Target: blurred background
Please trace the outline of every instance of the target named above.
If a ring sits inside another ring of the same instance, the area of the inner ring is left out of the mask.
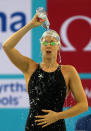
[[[56,30],[60,35],[62,44],[60,53],[61,55],[61,64],[66,64],[74,66],[78,72],[82,82],[83,87],[87,97],[89,106],[88,111],[84,112],[77,116],[71,118],[65,119],[67,131],[74,131],[79,128],[80,130],[80,125],[78,121],[79,120],[90,115],[91,113],[91,57],[91,0],[68,0],[70,1],[64,0],[27,0],[29,1],[23,0],[16,0],[14,1],[10,0],[4,1],[6,0],[0,0],[0,131],[24,131],[25,125],[29,110],[29,104],[28,95],[26,91],[26,85],[25,81],[24,76],[20,70],[10,61],[8,57],[3,50],[2,46],[5,40],[7,40],[13,33],[17,31],[25,25],[30,22],[36,11],[37,7],[43,7],[47,12],[50,23],[50,28]],[[23,55],[32,58],[35,62],[40,63],[42,60],[40,48],[40,42],[39,40],[41,36],[45,29],[40,26],[29,31],[18,43],[15,48]],[[72,106],[76,105],[76,102],[71,92],[65,100],[64,107],[63,109],[66,110]],[[59,58],[56,59],[59,60]],[[86,123],[87,119],[85,122]]]

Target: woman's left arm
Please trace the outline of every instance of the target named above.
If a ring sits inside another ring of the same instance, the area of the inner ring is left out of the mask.
[[[88,110],[88,103],[87,98],[82,85],[80,78],[77,71],[76,70],[74,66],[70,65],[69,68],[70,73],[68,74],[70,74],[69,79],[69,85],[73,95],[77,103],[77,104],[69,109],[66,110],[62,112],[59,112],[58,115],[59,119],[63,119],[71,117],[73,117],[82,113]]]

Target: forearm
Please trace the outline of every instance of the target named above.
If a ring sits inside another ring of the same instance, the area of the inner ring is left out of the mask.
[[[76,116],[86,111],[87,109],[88,111],[88,107],[87,104],[83,103],[79,102],[81,103],[78,103],[74,106],[69,109],[65,110],[66,111],[60,112],[58,114],[58,119],[61,120],[59,119],[64,119]]]
[[[10,38],[5,41],[3,45],[3,48],[9,50],[16,46],[16,45],[27,32],[32,29],[32,26],[30,22],[29,24],[27,24],[19,30],[13,34]]]

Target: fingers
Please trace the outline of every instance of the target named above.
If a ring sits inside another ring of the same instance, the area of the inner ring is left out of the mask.
[[[34,28],[35,27],[42,25],[42,23],[46,21],[46,19],[39,18],[38,15],[39,14],[35,14],[31,22]]]
[[[45,121],[43,122],[36,124],[38,125],[42,125],[48,123]]]
[[[45,120],[46,119],[38,119],[40,120],[35,120],[35,122],[41,122]]]
[[[44,125],[41,127],[43,128],[49,125],[48,123]]]
[[[37,12],[34,17],[35,18],[40,22],[44,22],[46,19],[39,18]]]
[[[40,22],[42,22],[46,21],[46,19],[41,19]]]
[[[44,118],[46,116],[35,116],[35,118]]]
[[[35,20],[35,22],[38,18],[38,14],[36,14],[33,16],[33,20]]]
[[[42,109],[43,112],[50,112],[51,110]]]
[[[34,17],[38,17],[38,16],[37,12],[34,16]]]

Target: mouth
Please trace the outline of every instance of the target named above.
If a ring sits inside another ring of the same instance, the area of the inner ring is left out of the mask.
[[[46,51],[47,54],[51,54],[52,51],[48,51],[50,50]]]

